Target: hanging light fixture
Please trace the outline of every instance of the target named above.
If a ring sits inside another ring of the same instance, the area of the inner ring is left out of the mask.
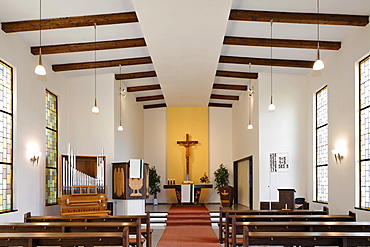
[[[273,102],[273,92],[272,75],[272,64],[270,67],[270,93],[271,91],[270,99],[270,103],[268,107],[269,112],[270,111],[274,111],[275,110],[275,106]],[[271,19],[270,24],[271,44],[270,51],[270,55],[272,61],[272,33],[273,19]]]
[[[96,42],[96,23],[94,23],[94,27],[95,39],[95,64],[94,68],[95,76],[94,86],[95,90],[95,98],[94,105],[92,109],[92,112],[96,114],[100,113],[99,112],[99,109],[97,105],[96,90],[97,92],[96,87],[96,49],[97,51]]]
[[[249,110],[248,125],[247,129],[251,130],[252,129],[253,129],[252,121],[251,117],[252,113],[253,105],[252,106],[253,100],[254,88],[251,84],[251,79],[249,79],[248,88],[248,94],[249,106]],[[249,63],[249,74],[251,71],[251,63]]]
[[[121,118],[121,112],[122,96],[123,95],[122,88],[122,80],[120,80],[120,85],[119,90],[120,100],[119,105],[120,103],[120,123],[118,127],[118,131],[123,131],[123,127],[121,121],[122,123]],[[119,65],[120,69],[120,75],[121,73],[121,65]]]
[[[320,58],[320,36],[319,25],[319,20],[318,19],[317,28],[317,60],[315,62],[313,66],[313,70],[322,70],[324,68],[324,64],[322,60]],[[317,0],[317,12],[319,15],[319,0]]]
[[[46,75],[46,71],[43,65],[42,65],[41,42],[41,27],[42,23],[41,18],[41,0],[40,1],[40,13],[39,20],[39,40],[40,44],[39,51],[39,60],[38,64],[35,69],[35,73],[38,75]]]

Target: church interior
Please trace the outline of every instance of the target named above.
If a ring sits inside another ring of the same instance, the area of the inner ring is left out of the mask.
[[[214,172],[222,165],[230,172],[229,184],[234,190],[234,206],[256,210],[279,203],[279,190],[294,189],[294,198],[304,198],[308,210],[322,210],[325,206],[335,215],[355,213],[357,221],[370,221],[370,138],[368,105],[370,96],[370,29],[369,22],[370,2],[366,0],[309,0],[305,1],[273,0],[248,1],[242,0],[156,0],[90,0],[70,1],[20,0],[2,1],[0,11],[0,112],[2,116],[0,123],[0,157],[2,165],[0,222],[23,222],[26,211],[41,216],[56,216],[61,214],[60,198],[67,193],[70,173],[66,167],[74,167],[76,159],[90,157],[97,164],[105,164],[92,171],[97,191],[103,191],[114,215],[144,214],[148,210],[159,211],[181,201],[172,185],[191,195],[189,201],[193,203],[193,191],[185,191],[184,183],[192,188],[202,183],[202,177],[207,176],[208,180],[197,200],[217,211],[222,203],[216,187]],[[139,166],[147,175],[153,166],[160,177],[160,191],[155,199],[148,192],[149,181],[137,170],[144,192],[137,190],[131,194],[113,184],[129,172],[134,173],[134,166],[128,163],[141,162]]]

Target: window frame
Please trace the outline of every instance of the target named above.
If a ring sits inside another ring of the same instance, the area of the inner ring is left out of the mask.
[[[318,180],[319,182],[318,175],[318,168],[321,167],[327,167],[327,178],[326,176],[327,181],[329,180],[329,176],[328,172],[329,168],[329,162],[328,160],[329,156],[329,152],[327,148],[327,154],[326,152],[327,159],[327,163],[318,165],[318,147],[318,137],[319,139],[318,131],[324,127],[326,127],[328,132],[329,132],[329,127],[328,129],[329,124],[328,113],[328,85],[326,85],[321,88],[315,93],[315,197],[314,202],[318,203],[327,204],[328,204],[329,198],[329,184],[327,184],[327,193],[326,195],[327,201],[319,200],[319,191]],[[325,90],[326,90],[326,102],[327,110],[326,115],[327,113],[327,119],[326,123],[319,126],[318,125],[318,95]],[[327,132],[327,138],[326,142],[328,148],[328,134]]]

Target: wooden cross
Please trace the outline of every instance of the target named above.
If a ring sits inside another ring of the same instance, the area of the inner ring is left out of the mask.
[[[189,147],[193,145],[198,144],[198,141],[189,141],[189,134],[186,134],[186,141],[177,141],[177,144],[183,145],[186,149],[186,181],[189,181],[189,164],[190,152]]]

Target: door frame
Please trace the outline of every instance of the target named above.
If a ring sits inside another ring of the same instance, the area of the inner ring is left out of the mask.
[[[233,163],[234,183],[234,192],[235,190],[234,197],[234,203],[238,203],[238,164],[239,162],[248,161],[249,169],[249,177],[250,175],[249,182],[249,206],[250,210],[253,210],[253,155],[234,161]]]

